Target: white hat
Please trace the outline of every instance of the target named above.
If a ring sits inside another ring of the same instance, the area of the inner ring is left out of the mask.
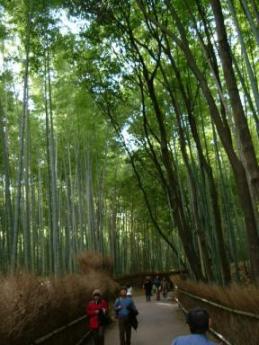
[[[102,294],[100,289],[95,289],[92,294],[92,296],[98,295],[101,296]]]

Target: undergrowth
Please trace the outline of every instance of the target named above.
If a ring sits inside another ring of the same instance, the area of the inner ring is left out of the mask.
[[[28,345],[36,339],[67,323],[84,315],[86,303],[91,297],[92,291],[97,288],[101,289],[107,298],[113,296],[118,287],[111,277],[111,262],[105,266],[103,257],[97,254],[91,253],[81,254],[79,262],[82,267],[83,274],[73,274],[58,278],[51,277],[47,278],[38,277],[32,274],[26,273],[21,273],[11,276],[0,278],[0,341],[1,345]],[[84,269],[88,264],[88,270]],[[91,267],[90,262],[94,263]],[[109,268],[107,273],[106,266]]]

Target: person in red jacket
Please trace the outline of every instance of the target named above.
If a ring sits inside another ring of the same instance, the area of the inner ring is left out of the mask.
[[[95,289],[92,294],[93,298],[88,304],[86,309],[86,313],[88,317],[88,326],[90,330],[92,330],[93,334],[94,344],[97,345],[104,345],[104,326],[102,321],[107,314],[108,312],[108,302],[104,299],[102,298],[102,294],[100,290],[99,289]]]

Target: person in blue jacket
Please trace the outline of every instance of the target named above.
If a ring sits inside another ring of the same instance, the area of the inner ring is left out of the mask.
[[[172,343],[172,345],[216,345],[216,344],[208,339],[206,334],[209,329],[210,325],[210,318],[208,312],[204,309],[197,307],[188,312],[186,320],[189,326],[191,334],[189,335],[184,336],[180,336],[174,339]]]
[[[137,314],[137,310],[133,301],[131,297],[127,296],[127,289],[128,288],[124,287],[120,289],[120,297],[117,298],[114,304],[114,307],[119,324],[120,345],[130,345],[131,343],[131,323],[130,316],[132,312],[136,312]]]

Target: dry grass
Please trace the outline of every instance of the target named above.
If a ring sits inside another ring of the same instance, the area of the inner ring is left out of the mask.
[[[111,257],[105,256],[103,256],[95,252],[92,252],[88,251],[90,252],[85,252],[79,255],[78,257],[78,261],[80,266],[81,272],[85,273],[85,274],[90,272],[93,271],[99,271],[108,273],[112,274],[113,265]]]
[[[196,306],[202,306],[209,310],[213,321],[213,326],[218,332],[222,334],[234,345],[259,345],[259,320],[257,320],[223,311],[215,307],[189,297],[178,291],[177,294],[180,301],[188,310]],[[179,277],[172,277],[174,284],[183,289],[193,294],[229,307],[233,309],[249,312],[259,315],[259,289],[253,286],[243,286],[233,285],[227,288],[220,287],[216,285],[210,285],[202,283],[197,283],[187,280],[183,280]]]
[[[117,284],[112,280],[109,274],[105,273],[102,267],[102,270],[96,271],[89,269],[87,274],[69,275],[59,279],[52,278],[44,279],[30,274],[22,273],[4,278],[0,278],[0,341],[1,345],[28,345],[34,340],[67,323],[85,314],[85,306],[95,288],[101,289],[107,298],[113,297],[118,288]]]

